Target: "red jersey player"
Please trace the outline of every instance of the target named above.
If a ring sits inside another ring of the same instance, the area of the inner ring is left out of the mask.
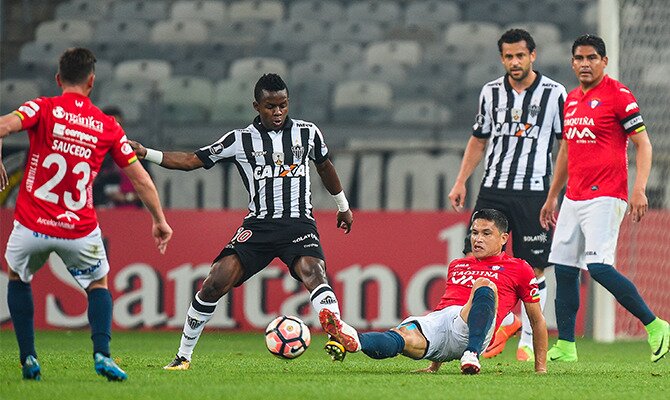
[[[579,269],[588,269],[592,278],[611,292],[620,304],[639,319],[646,327],[652,352],[650,361],[658,361],[668,352],[670,339],[670,324],[654,315],[638,292],[634,284],[613,267],[620,224],[628,207],[634,222],[639,221],[644,215],[648,206],[645,190],[651,166],[652,149],[636,99],[628,88],[603,73],[608,61],[604,41],[597,36],[585,35],[576,39],[572,47],[572,67],[581,85],[567,95],[565,107],[563,140],[559,151],[554,178],[540,216],[540,221],[544,228],[556,226],[549,260],[555,267],[557,289],[555,302],[559,341],[547,352],[551,361],[577,361],[575,341],[575,323],[579,302]],[[630,138],[636,149],[636,177],[632,192],[628,199],[627,143]],[[558,194],[567,182],[567,189],[557,220],[555,214]]]
[[[93,87],[95,58],[91,51],[81,48],[73,48],[65,51],[60,58],[56,79],[63,92],[61,96],[39,98],[27,101],[12,113],[0,117],[0,139],[15,131],[28,130],[30,142],[26,168],[16,203],[14,227],[8,241],[5,255],[9,268],[8,304],[19,347],[24,379],[40,380],[41,371],[34,345],[33,306],[31,282],[34,273],[42,267],[52,251],[56,252],[63,261],[69,272],[87,293],[89,322],[92,332],[95,371],[111,380],[125,380],[128,376],[111,360],[109,346],[112,316],[112,298],[107,286],[108,263],[92,200],[92,184],[104,158],[108,152],[129,177],[152,216],[152,233],[160,252],[164,252],[172,231],[165,219],[155,186],[128,143],[123,130],[115,120],[101,112],[88,97]]]
[[[449,266],[445,292],[435,311],[423,316],[412,316],[407,318],[397,327],[385,332],[356,333],[352,328],[342,325],[337,317],[327,310],[322,310],[319,316],[322,324],[333,339],[326,344],[326,350],[335,359],[341,360],[347,352],[361,351],[373,358],[380,359],[392,357],[401,354],[414,359],[426,359],[431,361],[430,366],[421,372],[436,372],[443,362],[460,359],[462,374],[476,374],[480,371],[479,355],[490,341],[496,328],[519,300],[523,302],[531,322],[535,360],[535,372],[546,373],[547,330],[539,303],[538,289],[534,272],[526,261],[505,255],[502,248],[508,239],[508,221],[502,212],[492,209],[482,209],[473,214],[471,242],[474,256],[453,260]]]

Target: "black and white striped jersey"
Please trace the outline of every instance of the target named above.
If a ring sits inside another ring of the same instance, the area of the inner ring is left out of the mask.
[[[563,85],[537,72],[537,77],[531,86],[521,93],[517,93],[510,85],[506,75],[484,85],[480,94],[479,109],[473,129],[473,136],[480,138],[489,138],[485,159],[485,171],[481,188],[488,188],[515,191],[526,191],[545,192],[549,189],[552,170],[551,154],[554,139],[561,139],[563,123],[563,109],[566,96],[566,91]]]
[[[216,162],[234,162],[249,194],[249,214],[244,218],[302,218],[313,220],[308,159],[318,164],[328,160],[328,149],[317,126],[310,122],[287,118],[283,129],[269,132],[261,123],[258,116],[251,125],[245,128],[228,132],[211,145],[199,149],[195,153],[209,170]]]

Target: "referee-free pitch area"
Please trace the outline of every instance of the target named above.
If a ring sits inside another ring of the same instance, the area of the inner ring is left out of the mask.
[[[199,343],[189,371],[165,371],[161,368],[173,358],[178,345],[180,332],[114,332],[112,342],[113,357],[129,375],[127,382],[108,382],[94,372],[88,331],[42,331],[36,333],[36,343],[42,370],[42,382],[22,381],[17,348],[13,331],[5,329],[0,332],[0,400],[27,399],[115,399],[308,399],[516,399],[670,399],[670,357],[655,364],[650,363],[648,345],[642,341],[598,344],[586,339],[579,339],[578,347],[580,362],[572,364],[549,364],[549,373],[540,377],[532,373],[532,364],[515,361],[516,339],[512,339],[503,353],[492,360],[483,360],[481,375],[461,376],[457,361],[445,364],[436,374],[419,374],[411,372],[428,365],[427,361],[414,361],[401,356],[383,361],[369,359],[363,354],[348,354],[343,363],[333,363],[321,349],[327,338],[321,334],[313,335],[311,347],[301,357],[290,361],[276,358],[266,350],[262,333],[227,333],[206,331]]]

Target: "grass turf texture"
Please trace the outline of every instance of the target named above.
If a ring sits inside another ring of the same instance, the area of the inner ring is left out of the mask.
[[[475,376],[461,376],[458,361],[445,364],[437,374],[416,374],[411,371],[428,366],[427,361],[414,361],[401,356],[387,360],[372,360],[361,354],[349,354],[343,363],[333,363],[321,349],[327,339],[322,335],[315,335],[308,351],[296,360],[277,359],[266,350],[262,333],[225,333],[206,331],[200,341],[190,371],[165,371],[161,368],[173,358],[179,341],[179,332],[114,332],[112,343],[113,358],[130,375],[127,382],[108,382],[94,372],[89,335],[86,331],[45,331],[36,333],[36,343],[42,370],[42,382],[22,381],[14,332],[3,329],[0,333],[0,400],[23,399],[138,399],[184,398],[189,399],[266,399],[270,398],[333,399],[390,399],[404,397],[419,399],[622,399],[670,398],[670,359],[666,358],[653,365],[649,360],[649,350],[646,342],[619,342],[615,344],[597,344],[585,339],[578,340],[579,363],[569,364],[549,364],[549,374],[537,377],[532,371],[532,364],[515,361],[516,339],[511,340],[503,354],[491,360],[482,360],[482,374]]]

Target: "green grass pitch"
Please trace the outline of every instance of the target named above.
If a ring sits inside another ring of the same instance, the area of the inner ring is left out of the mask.
[[[536,399],[670,399],[670,357],[655,364],[650,363],[647,342],[618,342],[614,344],[598,344],[586,339],[578,340],[579,362],[572,364],[550,364],[548,375],[539,376],[532,373],[532,363],[520,363],[515,360],[516,339],[511,340],[504,354],[490,360],[483,360],[481,374],[476,376],[461,376],[457,361],[445,364],[437,374],[416,374],[411,371],[427,366],[427,361],[414,361],[401,356],[387,360],[372,360],[361,354],[349,354],[343,363],[333,363],[322,350],[326,336],[315,335],[307,352],[299,358],[289,361],[276,358],[265,349],[262,333],[229,333],[206,331],[199,342],[190,371],[165,371],[160,368],[171,360],[178,346],[180,332],[114,332],[112,343],[113,356],[130,377],[126,382],[109,382],[94,373],[88,331],[51,331],[37,332],[37,348],[42,368],[42,382],[22,381],[13,331],[1,330],[0,335],[0,400],[138,399],[345,399],[349,400],[360,399]]]

